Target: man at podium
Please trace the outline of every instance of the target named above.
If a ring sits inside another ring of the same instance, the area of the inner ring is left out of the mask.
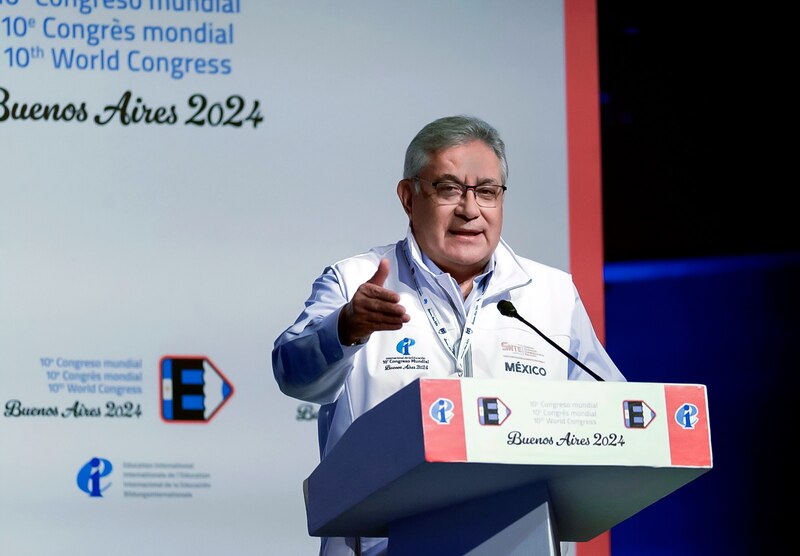
[[[274,376],[284,394],[320,405],[318,421],[320,454],[323,459],[355,419],[417,378],[474,377],[513,379],[530,386],[549,380],[625,380],[600,343],[569,273],[519,256],[501,238],[508,169],[505,146],[496,129],[484,121],[467,115],[440,118],[423,127],[407,147],[403,176],[395,189],[410,223],[404,240],[378,247],[328,266],[314,283],[301,315],[275,341],[272,357]],[[386,539],[322,538],[321,555],[385,554]],[[533,326],[523,319],[510,318],[500,307],[535,321]]]

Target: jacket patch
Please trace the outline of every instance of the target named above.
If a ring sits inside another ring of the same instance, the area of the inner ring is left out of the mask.
[[[531,346],[503,341],[500,344],[503,361],[503,370],[507,373],[523,374],[534,375],[543,377],[547,376],[547,371],[544,366],[545,360],[543,354]]]
[[[516,344],[503,341],[501,344],[501,350],[505,358],[511,356],[524,359],[531,359],[539,361],[543,361],[543,355],[531,346],[520,344]]]
[[[385,371],[401,370],[420,371],[427,371],[431,362],[428,358],[417,356],[405,356],[403,357],[387,357],[382,360],[382,363]]]
[[[430,360],[424,357],[413,355],[411,351],[416,342],[413,338],[405,337],[396,344],[395,349],[400,356],[392,356],[384,358],[382,362],[385,371],[392,371],[396,370],[405,371],[427,371],[430,364]]]

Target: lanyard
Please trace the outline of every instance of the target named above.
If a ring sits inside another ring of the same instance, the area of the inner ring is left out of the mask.
[[[424,311],[437,337],[450,355],[454,357],[457,373],[461,376],[464,371],[464,361],[471,345],[471,337],[474,331],[474,326],[482,306],[482,302],[485,292],[485,279],[483,285],[479,285],[479,294],[474,300],[461,335],[461,340],[456,351],[455,339],[444,325],[439,311],[434,300],[425,294],[416,275],[417,268],[412,264],[408,251],[408,242],[406,241],[402,251],[410,269],[415,288]]]

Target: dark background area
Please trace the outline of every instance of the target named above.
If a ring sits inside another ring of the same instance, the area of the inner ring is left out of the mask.
[[[606,309],[606,347],[630,382],[703,383],[708,390],[714,469],[612,529],[612,556],[654,555],[765,554],[792,546],[787,513],[778,504],[793,483],[787,463],[797,439],[787,425],[797,371],[795,342],[799,335],[800,234],[797,230],[791,163],[793,107],[786,101],[792,90],[783,76],[792,71],[783,53],[788,51],[788,17],[751,6],[745,11],[728,4],[598,1]]]
[[[788,59],[788,14],[769,13],[767,8],[736,8],[730,3],[682,3],[615,1],[598,1],[598,23],[606,260],[615,261],[798,251],[800,244],[793,191],[797,180],[789,170],[795,133],[790,117],[796,110],[785,101],[795,90],[786,77],[794,66]]]

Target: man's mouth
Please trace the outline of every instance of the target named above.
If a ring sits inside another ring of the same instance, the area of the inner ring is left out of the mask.
[[[472,237],[480,235],[481,233],[480,231],[468,230],[450,230],[450,234],[463,237]]]

